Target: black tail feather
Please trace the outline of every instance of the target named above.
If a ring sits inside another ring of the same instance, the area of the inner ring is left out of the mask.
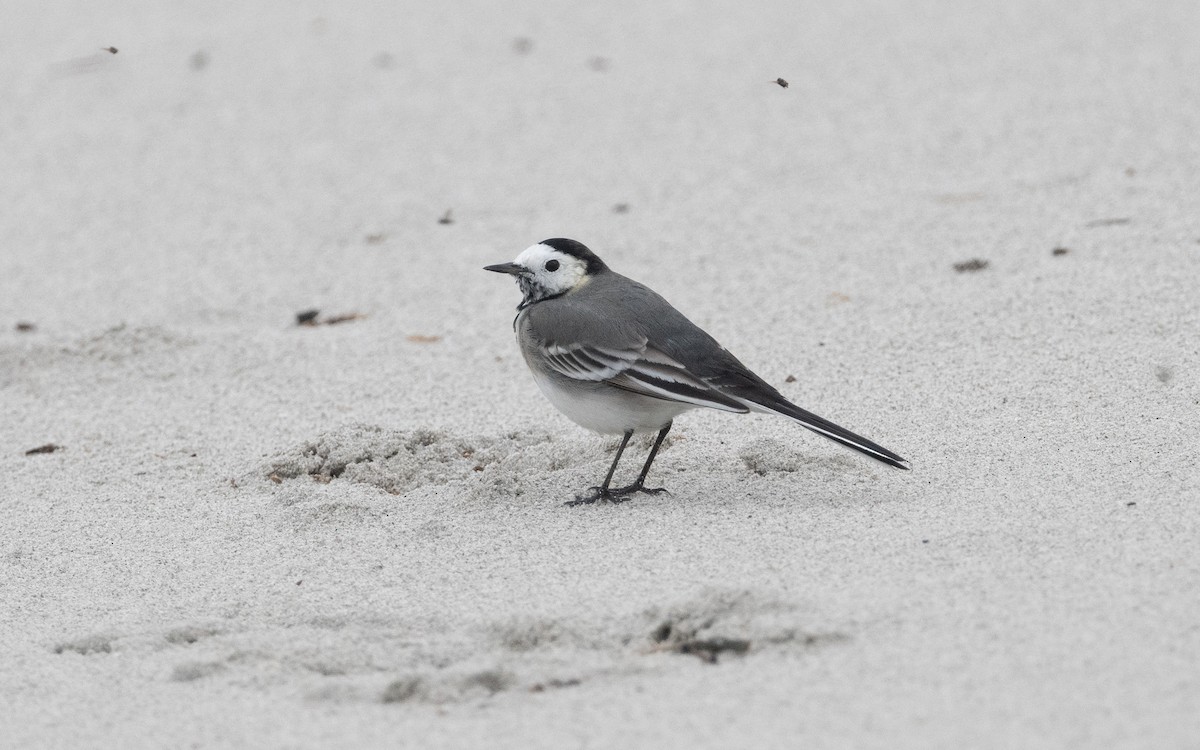
[[[899,455],[877,444],[825,419],[803,409],[780,397],[766,402],[758,402],[758,405],[770,411],[792,418],[808,429],[888,465],[905,470],[911,469],[910,463]]]

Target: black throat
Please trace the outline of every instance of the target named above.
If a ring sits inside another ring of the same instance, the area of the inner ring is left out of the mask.
[[[518,284],[523,295],[523,299],[516,309],[522,311],[531,306],[537,303],[559,298],[565,295],[570,290],[565,290],[555,294],[546,294],[542,288],[531,283],[528,279],[522,277],[518,279]]]

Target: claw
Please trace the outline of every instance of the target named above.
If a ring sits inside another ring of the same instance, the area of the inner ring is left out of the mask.
[[[598,486],[588,488],[589,494],[585,496],[577,494],[575,500],[565,502],[564,505],[572,507],[582,504],[594,504],[598,500],[606,498],[608,494],[608,490]]]

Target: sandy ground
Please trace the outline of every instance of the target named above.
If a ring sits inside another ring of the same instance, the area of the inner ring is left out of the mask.
[[[1088,747],[1198,748],[1200,729],[1200,472],[1195,462],[1200,395],[1200,6],[1193,2],[1021,2],[970,9],[956,2],[765,3],[734,10],[715,3],[395,4],[391,3],[8,3],[0,53],[0,623],[0,743],[6,747]],[[782,419],[696,412],[682,417],[652,476],[674,494],[616,505],[565,508],[561,502],[601,478],[615,446],[568,423],[539,396],[510,335],[516,288],[481,269],[551,235],[580,238],[618,270],[652,285],[796,402],[880,442],[914,462],[907,474],[856,457]],[[300,328],[294,316],[308,308],[354,320]]]

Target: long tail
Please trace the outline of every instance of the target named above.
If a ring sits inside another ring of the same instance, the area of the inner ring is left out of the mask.
[[[754,411],[773,413],[788,417],[797,421],[804,427],[849,448],[853,449],[890,466],[905,470],[911,469],[910,463],[895,453],[875,443],[793,404],[781,397],[769,399],[769,403],[761,403],[743,398],[739,399]]]

